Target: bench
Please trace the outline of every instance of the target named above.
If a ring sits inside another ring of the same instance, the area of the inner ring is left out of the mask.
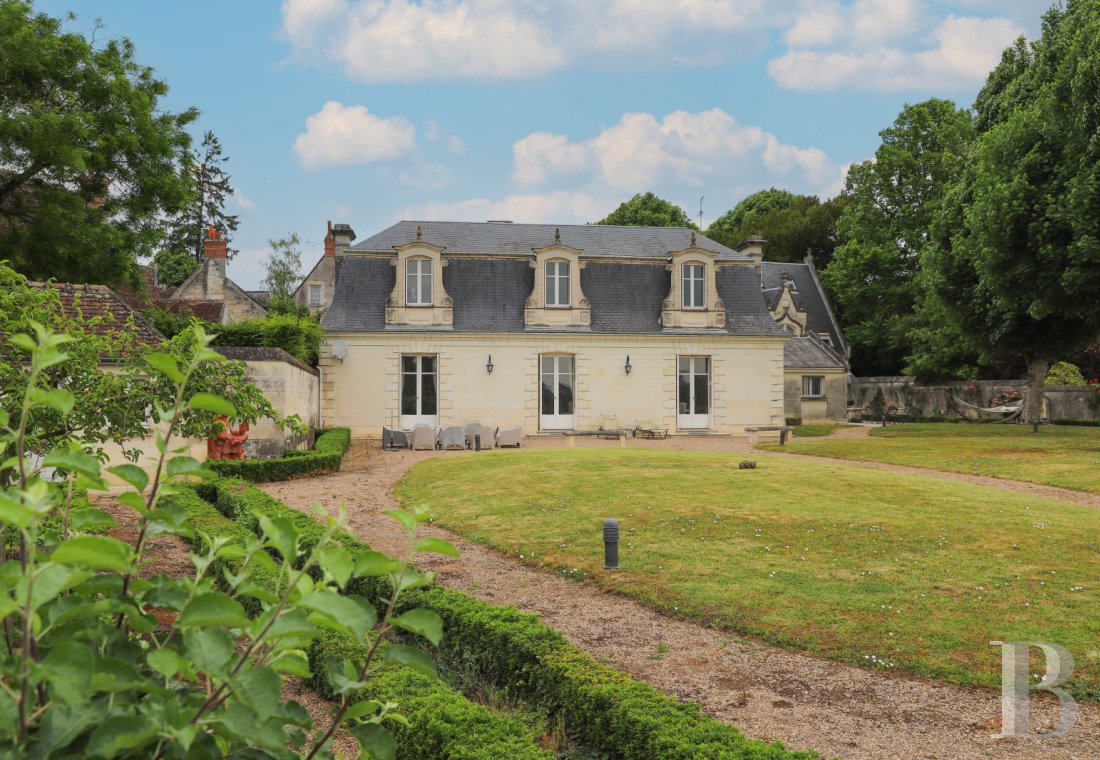
[[[785,425],[767,425],[763,426],[750,426],[743,429],[749,439],[750,444],[754,445],[760,442],[761,438],[761,433],[775,433],[775,436],[767,435],[762,437],[768,440],[774,440],[779,441],[781,432],[785,431],[789,432],[790,428]]]
[[[611,439],[618,438],[621,449],[626,447],[627,431],[617,430],[567,430],[562,433],[568,440],[568,448],[576,448],[576,439],[579,437],[597,437],[607,439]]]

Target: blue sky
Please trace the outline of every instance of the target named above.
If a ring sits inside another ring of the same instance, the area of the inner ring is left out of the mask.
[[[403,218],[579,223],[595,221],[636,192],[653,191],[697,215],[702,195],[704,225],[758,189],[775,186],[829,197],[840,190],[847,165],[870,158],[878,144],[877,133],[892,122],[903,105],[939,95],[968,106],[1004,47],[1020,34],[1035,37],[1048,0],[772,0],[290,0],[277,2],[39,0],[37,9],[56,15],[75,10],[74,31],[90,32],[97,17],[106,26],[97,35],[132,39],[139,59],[171,86],[165,107],[176,110],[195,105],[202,113],[193,134],[212,129],[222,141],[236,193],[231,209],[241,217],[229,275],[245,287],[259,287],[268,239],[299,232],[307,265],[319,256],[326,220],[350,223],[361,239]]]

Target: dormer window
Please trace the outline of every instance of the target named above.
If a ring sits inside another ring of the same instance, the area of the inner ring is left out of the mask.
[[[432,260],[424,257],[407,258],[406,265],[406,306],[431,306],[433,302],[432,297]]]
[[[701,264],[683,264],[682,269],[682,285],[683,309],[702,309],[705,305],[704,295],[705,291],[705,266]]]
[[[570,295],[570,264],[567,260],[556,259],[545,262],[545,300],[547,308],[568,308],[571,302]]]

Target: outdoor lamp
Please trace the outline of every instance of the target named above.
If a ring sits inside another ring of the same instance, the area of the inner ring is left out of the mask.
[[[624,369],[627,374],[630,374],[632,370],[632,367],[629,354],[627,355]]]
[[[491,353],[488,358],[488,361],[486,365],[487,372],[490,374],[493,372],[494,366],[491,355]]]

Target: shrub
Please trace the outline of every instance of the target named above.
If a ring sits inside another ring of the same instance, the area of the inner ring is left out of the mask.
[[[1049,386],[1082,386],[1087,385],[1086,379],[1079,368],[1075,365],[1068,362],[1063,361],[1056,363],[1051,367],[1045,380],[1045,384]]]
[[[788,417],[784,419],[787,426],[798,426],[802,424],[802,417]]]
[[[1056,418],[1051,421],[1053,425],[1066,426],[1099,427],[1100,427],[1100,421],[1068,419],[1064,418]]]
[[[275,314],[265,318],[209,327],[210,332],[215,333],[215,345],[226,347],[267,347],[280,348],[309,366],[316,366],[322,335],[320,323],[316,318]]]
[[[238,478],[252,482],[267,482],[285,480],[293,477],[339,471],[344,456],[350,447],[350,428],[333,428],[318,432],[313,449],[307,452],[299,451],[287,451],[281,458],[232,460],[210,460],[207,464],[210,469],[220,476]]]

